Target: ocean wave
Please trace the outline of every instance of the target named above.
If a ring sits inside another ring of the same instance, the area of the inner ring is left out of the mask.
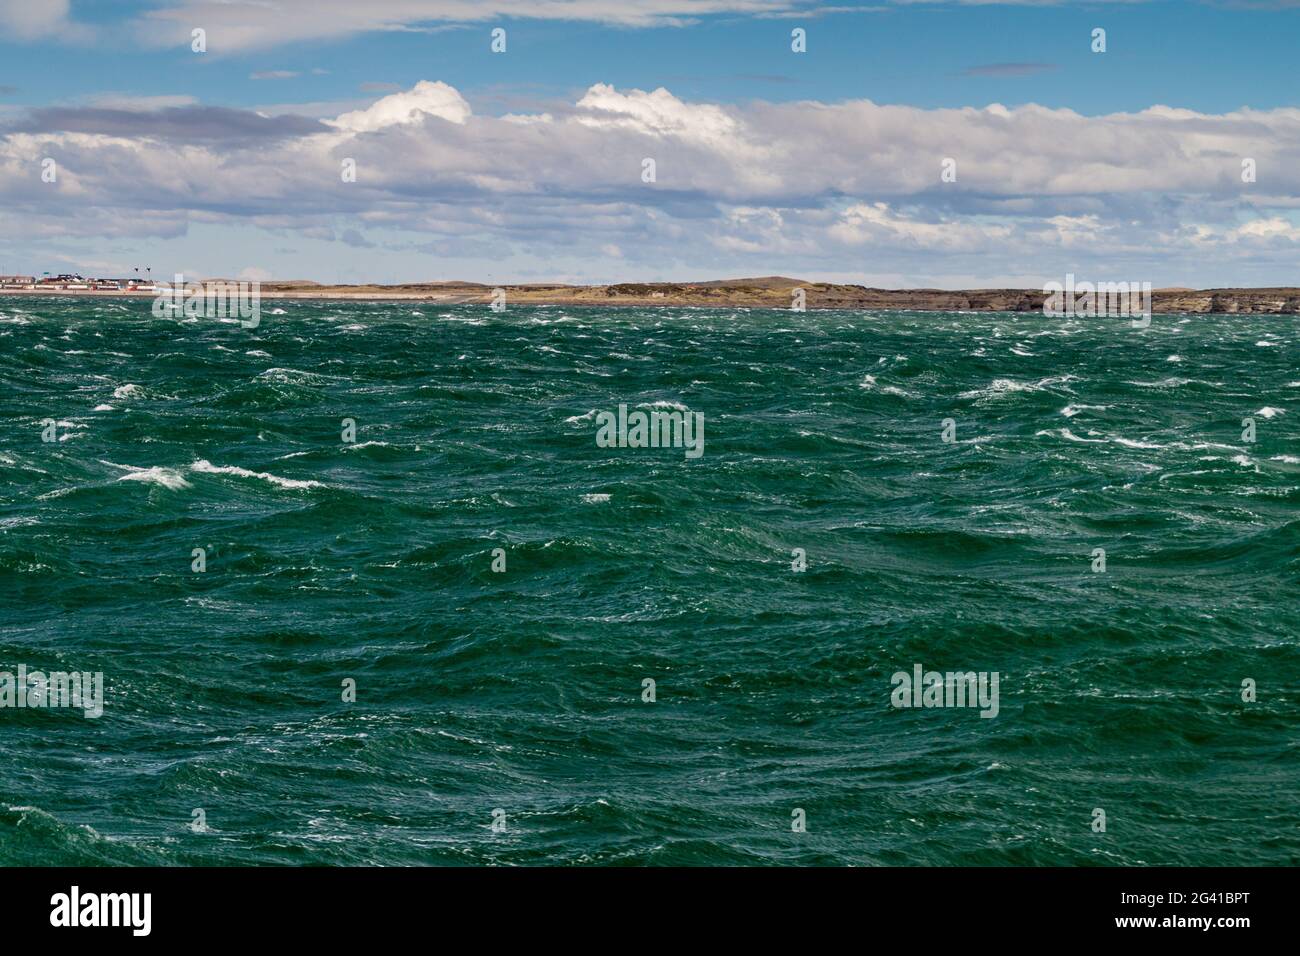
[[[1110,407],[1106,405],[1070,404],[1061,410],[1060,414],[1068,418],[1071,418],[1086,410],[1094,410],[1099,411],[1108,409]]]
[[[35,806],[0,804],[0,866],[29,866],[35,859],[47,866],[85,866],[159,864],[159,860],[150,853],[110,839],[89,826],[64,823],[54,814]]]
[[[896,386],[879,386],[874,375],[867,374],[859,384],[859,388],[878,391],[883,394],[912,399],[917,397],[916,393],[910,392]]]
[[[173,469],[156,467],[132,471],[119,477],[117,481],[137,481],[155,484],[173,490],[178,490],[193,487],[186,479]]]
[[[1159,380],[1146,382],[1140,381],[1129,381],[1125,383],[1140,388],[1161,389],[1167,389],[1178,388],[1192,384],[1206,384],[1190,378],[1171,377]]]
[[[1038,436],[1054,434],[1073,442],[1080,443],[1086,443],[1105,444],[1108,440],[1104,438],[1091,439],[1082,437],[1076,434],[1067,427],[1063,427],[1055,430],[1043,430],[1036,433]]]
[[[190,465],[190,472],[223,475],[230,475],[247,478],[256,478],[286,489],[306,489],[327,487],[322,483],[315,480],[303,480],[291,479],[264,472],[257,472],[236,466],[218,466],[205,459],[200,459]]]
[[[965,399],[978,399],[997,398],[1012,394],[1027,392],[1038,392],[1046,390],[1053,386],[1063,386],[1078,380],[1076,375],[1069,374],[1051,376],[1032,382],[1002,378],[994,379],[987,387],[961,392],[958,397]]]
[[[275,367],[262,371],[257,375],[257,379],[273,382],[278,384],[299,385],[322,385],[341,380],[336,376],[329,376],[319,373],[290,368]]]
[[[1055,325],[1035,316],[825,313],[575,309],[583,324],[529,325],[527,305],[495,318],[484,306],[297,303],[258,340],[207,323],[179,326],[88,314],[85,300],[44,304],[32,327],[0,325],[0,381],[11,426],[0,446],[0,581],[6,587],[7,663],[106,670],[106,720],[25,711],[6,715],[0,793],[50,812],[0,807],[0,862],[145,862],[181,865],[649,862],[1086,864],[1096,842],[1069,837],[1043,787],[1140,758],[1144,783],[1169,812],[1216,825],[1131,827],[1103,861],[1131,864],[1286,863],[1300,855],[1300,837],[1275,826],[1296,783],[1293,704],[1278,681],[1291,662],[1300,614],[1289,594],[1300,570],[1300,415],[1258,413],[1260,443],[1238,442],[1238,422],[1300,387],[1289,344],[1295,319],[1197,316],[1171,344],[1168,319],[1138,342],[1098,323],[1070,325],[1070,346],[1017,357],[1006,350]],[[600,451],[592,443],[596,410],[656,401],[706,410],[711,444],[697,463],[664,452]],[[894,711],[888,675],[914,666],[1001,671],[1003,716],[983,721],[972,711]],[[838,799],[862,781],[861,740],[871,738],[887,785],[870,807]],[[1237,773],[1198,773],[1216,740],[1244,732]],[[768,840],[794,805],[810,806],[812,844]],[[468,824],[498,803],[510,809],[511,838]],[[78,442],[44,445],[39,422],[61,416]],[[71,329],[85,357],[32,351]],[[67,743],[43,784],[27,770],[49,754],[52,733]],[[1151,389],[1125,383],[1166,381],[1175,350],[1190,386]],[[1236,683],[1273,674],[1258,704],[1241,705]],[[410,308],[482,318],[479,325],[410,319]],[[214,834],[190,833],[189,808],[208,807]],[[340,706],[339,680],[360,677],[361,703]],[[421,799],[432,779],[448,782],[436,814]],[[642,678],[659,678],[659,705],[640,703]],[[940,444],[943,418],[957,418],[959,447]],[[208,574],[190,573],[192,548],[205,548]],[[358,423],[358,444],[339,440],[344,415]],[[1090,572],[1093,549],[1107,550],[1106,574]],[[1271,330],[1286,348],[1249,348]],[[506,572],[492,570],[494,547],[508,550]],[[144,397],[109,398],[127,382]]]

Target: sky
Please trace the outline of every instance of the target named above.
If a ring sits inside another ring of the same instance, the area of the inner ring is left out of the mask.
[[[489,283],[663,281],[773,275],[883,287],[1038,287],[1065,277],[1191,287],[1300,285],[1300,85],[1295,79],[1300,0],[1049,3],[757,0],[70,0],[0,0],[0,274],[151,274],[384,283],[462,279]]]

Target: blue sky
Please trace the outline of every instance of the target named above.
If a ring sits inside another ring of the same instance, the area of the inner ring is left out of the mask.
[[[830,6],[778,0],[584,0],[548,3],[375,0],[367,4],[273,4],[52,2],[37,13],[26,0],[0,0],[0,196],[10,207],[0,235],[0,273],[69,268],[109,272],[147,261],[159,272],[305,277],[329,281],[673,279],[776,272],[884,285],[1033,284],[1069,271],[1136,269],[1159,285],[1295,283],[1297,173],[1282,168],[1296,136],[1295,38],[1300,37],[1300,3],[888,3]],[[244,131],[233,114],[327,120],[373,108],[386,95],[411,116],[340,136],[275,120],[286,133]],[[352,194],[333,189],[324,172],[349,152],[376,157]],[[1262,164],[1257,189],[1234,189],[1233,172],[1247,155]],[[36,162],[61,153],[65,179],[42,190]],[[645,190],[638,161],[656,152],[666,177]],[[938,183],[937,162],[952,155],[961,171],[955,184]],[[507,52],[489,51],[491,28],[507,29]],[[191,27],[207,30],[208,52],[190,51]],[[790,51],[790,29],[807,29],[807,53]],[[445,114],[451,94],[467,103],[469,118]],[[1106,29],[1107,52],[1090,51],[1092,28]],[[662,88],[672,102],[637,97]],[[554,121],[502,122],[506,114]],[[989,106],[1008,107],[1011,126]]]
[[[290,42],[267,49],[222,51],[215,35],[207,57],[195,57],[184,43],[166,49],[131,40],[130,23],[158,5],[109,1],[72,4],[75,20],[105,34],[61,42],[51,36],[32,42],[1,41],[0,87],[18,88],[0,103],[40,106],[114,91],[141,96],[188,95],[213,104],[246,107],[282,102],[328,102],[357,98],[362,83],[395,83],[407,89],[420,79],[440,79],[475,97],[572,94],[598,82],[647,89],[665,86],[682,95],[716,101],[870,98],[876,102],[931,107],[1035,102],[1091,114],[1140,109],[1158,103],[1217,113],[1245,105],[1261,109],[1295,104],[1295,43],[1300,34],[1300,5],[1255,8],[1182,2],[1027,5],[916,3],[771,19],[717,13],[686,26],[630,28],[609,24],[496,17],[474,24],[445,24],[442,32],[360,33],[326,42]],[[498,25],[509,29],[508,56],[489,56],[487,30]],[[789,29],[799,24],[811,32],[807,57],[789,55]],[[1108,29],[1108,58],[1102,62],[1089,51],[1089,31],[1097,25]],[[1041,70],[971,75],[966,71],[1001,64],[1040,64]],[[250,74],[295,70],[299,77],[252,81]]]

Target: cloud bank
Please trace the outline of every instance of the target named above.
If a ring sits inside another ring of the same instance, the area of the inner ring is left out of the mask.
[[[325,121],[195,105],[148,109],[36,109],[0,131],[0,227],[13,238],[176,236],[195,223],[234,223],[380,250],[395,237],[448,254],[463,250],[500,259],[514,253],[620,257],[625,269],[700,273],[791,270],[849,277],[866,272],[933,276],[936,284],[960,284],[972,276],[1051,275],[1113,265],[1153,278],[1200,263],[1289,271],[1300,248],[1300,167],[1289,160],[1300,152],[1300,109],[1243,110],[1217,115],[1164,107],[1092,117],[1038,106],[935,109],[882,105],[866,100],[735,105],[685,101],[666,89],[645,91],[595,84],[574,102],[548,104],[544,112],[479,116],[458,90],[442,82],[426,81]],[[57,162],[57,183],[40,179],[45,157]],[[1243,182],[1244,160],[1253,161],[1255,182]],[[955,181],[944,182],[945,159],[954,161]],[[348,159],[355,163],[355,182],[343,181]]]

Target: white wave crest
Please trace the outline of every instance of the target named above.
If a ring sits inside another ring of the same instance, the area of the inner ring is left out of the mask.
[[[256,478],[286,489],[297,489],[326,487],[321,483],[313,480],[296,480],[286,478],[269,473],[257,472],[235,466],[217,466],[206,460],[198,460],[189,467],[192,472],[214,474],[222,474],[248,478]]]
[[[119,477],[117,481],[140,481],[157,485],[172,490],[178,490],[193,487],[180,473],[173,469],[155,466],[148,468],[134,468],[126,474]]]

